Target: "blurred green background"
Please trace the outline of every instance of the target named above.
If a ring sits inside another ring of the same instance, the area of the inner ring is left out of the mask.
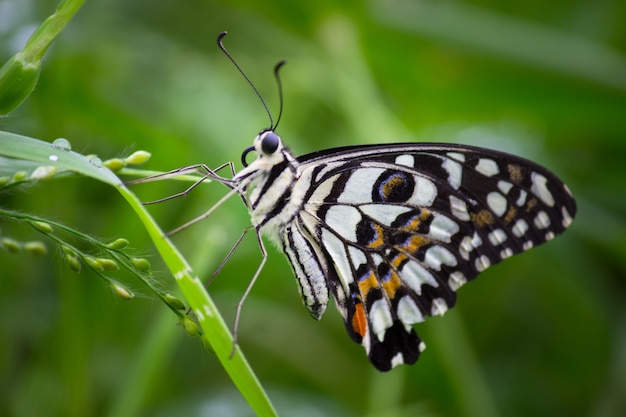
[[[494,148],[522,155],[552,168],[576,195],[580,211],[570,230],[556,240],[491,268],[462,290],[456,309],[416,327],[428,346],[417,365],[379,375],[368,362],[361,347],[350,341],[333,307],[319,324],[302,307],[291,271],[284,257],[271,247],[269,262],[244,306],[239,341],[280,413],[285,416],[626,416],[626,41],[626,3],[618,0],[559,0],[544,2],[378,0],[367,2],[222,1],[90,0],[84,6],[48,51],[39,84],[28,101],[0,122],[0,129],[50,141],[63,136],[80,152],[111,159],[141,148],[154,154],[147,169],[166,170],[201,162],[214,167],[232,159],[240,169],[240,153],[269,120],[252,90],[214,44],[217,33],[229,30],[224,42],[277,114],[278,97],[271,71],[277,60],[288,59],[282,73],[286,106],[278,132],[297,155],[332,146],[401,141],[457,142]],[[246,416],[252,413],[211,353],[181,330],[172,314],[137,282],[120,272],[114,276],[144,295],[129,302],[120,301],[92,273],[71,273],[50,241],[45,257],[0,252],[0,416]],[[150,257],[162,287],[176,289],[136,218],[115,190],[89,179],[74,178],[41,183],[0,195],[0,205],[50,218],[104,239],[127,237],[138,255]],[[250,220],[240,201],[233,199],[209,219],[173,237],[201,277],[208,278]],[[3,62],[20,49],[34,28],[56,9],[56,0],[0,0],[0,58]],[[252,234],[208,289],[228,320],[261,258]],[[202,213],[226,191],[219,184],[207,184],[186,197],[149,208],[166,231]],[[166,182],[134,187],[144,201],[181,191],[181,184]],[[31,228],[3,221],[1,234],[25,241],[41,238]]]

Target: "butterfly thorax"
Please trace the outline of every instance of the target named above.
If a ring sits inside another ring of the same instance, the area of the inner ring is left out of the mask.
[[[283,147],[279,137],[270,130],[260,133],[255,139],[253,150],[257,152],[259,157],[233,178],[241,182],[248,194],[249,202],[248,206],[251,217],[252,225],[277,242],[282,228],[290,222],[302,208],[302,199],[292,195],[292,190],[299,177],[297,170],[299,164],[294,156],[287,148]],[[278,140],[268,146],[268,141]]]

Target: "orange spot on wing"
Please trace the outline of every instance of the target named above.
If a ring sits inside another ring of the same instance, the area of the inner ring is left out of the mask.
[[[392,272],[390,279],[382,283],[383,288],[389,299],[393,299],[397,290],[403,285],[396,272]]]
[[[495,220],[494,215],[489,211],[484,209],[479,212],[470,214],[471,219],[475,226],[480,228],[485,227],[492,224]]]
[[[509,164],[507,167],[509,173],[509,177],[513,183],[517,184],[521,183],[524,177],[524,176],[520,167],[520,166],[513,164]]]
[[[402,248],[409,253],[414,254],[423,246],[429,243],[431,241],[423,235],[413,235],[408,241]]]
[[[416,231],[421,223],[429,218],[431,214],[428,210],[422,209],[422,210],[419,215],[413,216],[409,222],[400,228],[400,230],[407,231]]]
[[[384,232],[383,228],[379,224],[373,223],[371,223],[371,224],[375,231],[376,235],[375,239],[367,245],[368,248],[373,249],[377,249],[384,245]]]
[[[356,333],[362,337],[364,337],[366,333],[367,329],[367,321],[363,304],[360,302],[355,305],[355,312],[352,318],[352,322],[351,324],[354,331]]]
[[[358,281],[359,288],[360,292],[364,299],[365,299],[370,290],[371,290],[378,287],[378,283],[375,276],[371,271],[370,274],[365,278]]]
[[[402,185],[404,181],[401,177],[395,176],[397,177],[390,178],[384,185],[382,189],[382,192],[384,199],[388,199],[389,197],[392,193],[394,189],[395,188]]]
[[[504,222],[506,223],[510,223],[515,217],[517,213],[517,209],[512,205],[511,205],[508,210],[504,217]]]
[[[532,198],[527,201],[526,206],[525,208],[527,213],[531,211],[537,204],[538,203],[536,198]]]

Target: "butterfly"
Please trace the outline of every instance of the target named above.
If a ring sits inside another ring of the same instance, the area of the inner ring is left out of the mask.
[[[576,213],[575,201],[569,189],[549,170],[531,161],[499,151],[464,145],[428,143],[402,143],[340,147],[295,157],[271,127],[260,132],[242,155],[243,169],[228,180],[209,170],[207,175],[231,187],[231,195],[239,194],[248,208],[263,254],[263,260],[251,282],[257,279],[267,256],[261,236],[266,235],[282,249],[294,273],[303,303],[313,318],[320,320],[332,297],[342,317],[349,337],[363,346],[370,361],[379,371],[388,371],[397,365],[415,363],[426,346],[412,326],[430,316],[442,315],[455,304],[458,289],[490,266],[552,239],[570,225]],[[258,157],[249,164],[245,160],[251,152]]]

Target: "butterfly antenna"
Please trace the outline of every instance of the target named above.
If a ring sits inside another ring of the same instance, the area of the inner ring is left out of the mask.
[[[279,72],[282,66],[286,64],[286,60],[281,60],[283,61],[278,62],[274,68],[274,74],[276,81],[278,90],[279,98],[279,113],[277,118],[276,123],[272,128],[272,130],[275,130],[280,122],[283,111],[284,104],[282,83]]]
[[[227,32],[223,31],[218,35],[217,40],[217,45],[221,50],[233,64],[240,73],[252,88],[260,100],[270,120],[270,129],[274,129],[274,124],[272,116],[270,111],[265,101],[259,91],[241,68],[230,54],[222,43],[222,39],[226,36]],[[282,104],[281,105],[281,112],[282,110]],[[282,103],[282,98],[280,102]]]

